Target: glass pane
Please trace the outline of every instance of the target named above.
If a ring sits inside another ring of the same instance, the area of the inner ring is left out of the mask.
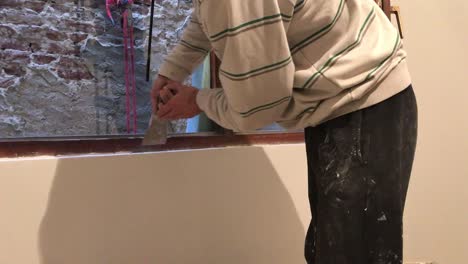
[[[258,131],[273,132],[277,132],[282,131],[286,132],[286,129],[283,128],[279,125],[275,123],[275,124],[270,125],[263,128]]]
[[[203,63],[203,64],[198,67],[192,76],[192,85],[199,89],[210,89],[210,60],[208,55]],[[187,120],[187,124],[185,133],[189,133],[206,132],[214,131],[216,129],[216,125],[203,113],[198,116],[191,119]]]
[[[147,51],[151,1],[145,0],[136,1],[128,10],[129,39],[133,32],[133,41],[124,42],[123,9],[111,8],[115,26],[107,16],[105,1],[76,0],[34,1],[0,1],[0,138],[123,135],[136,133],[140,134],[144,133],[151,115],[149,93],[152,83],[146,81],[146,73]],[[178,40],[185,20],[190,14],[191,6],[184,1],[166,0],[155,5],[151,66],[151,77],[155,76],[160,65],[168,52]],[[173,122],[171,126],[172,133],[185,133],[187,129],[187,120]],[[132,54],[134,58],[135,93],[133,92],[131,68]],[[134,52],[129,48],[133,42]],[[127,43],[127,53],[125,53],[125,43]],[[204,71],[202,66],[198,71]]]

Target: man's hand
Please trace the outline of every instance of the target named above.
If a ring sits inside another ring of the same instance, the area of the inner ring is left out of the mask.
[[[163,89],[163,87],[171,83],[176,83],[176,82],[164,76],[160,75],[158,75],[157,79],[154,81],[150,96],[151,98],[152,107],[153,113],[157,113],[158,109],[158,105],[161,101],[165,103],[165,102],[169,101],[166,94],[164,98],[160,97],[160,94]]]
[[[201,113],[202,111],[198,106],[196,102],[196,97],[199,91],[195,88],[190,86],[186,86],[176,82],[172,82],[163,87],[160,93],[161,98],[165,97],[170,99],[166,102],[160,102],[158,105],[158,110],[157,114],[160,119],[165,120],[171,120],[191,118]]]

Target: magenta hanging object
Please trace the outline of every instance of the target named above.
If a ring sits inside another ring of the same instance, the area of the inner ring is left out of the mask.
[[[124,53],[124,72],[126,92],[126,123],[127,133],[137,133],[137,122],[136,87],[135,64],[134,39],[133,28],[133,21],[131,7],[133,3],[133,0],[106,0],[106,9],[107,15],[114,26],[116,24],[112,16],[112,9],[116,8],[120,11],[122,24]]]

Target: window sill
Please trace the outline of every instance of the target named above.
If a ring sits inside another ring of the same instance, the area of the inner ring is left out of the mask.
[[[286,133],[280,133],[270,132],[259,134],[255,133],[251,134],[222,135],[211,133],[173,135],[168,138],[167,144],[158,146],[141,146],[142,136],[129,137],[127,136],[102,137],[79,137],[34,139],[30,138],[6,140],[0,141],[0,158],[26,157],[44,155],[54,156],[92,154],[118,153],[125,152],[129,153],[158,152],[168,151],[213,148],[236,146],[242,146],[266,144],[281,144],[304,143],[304,136],[302,132]]]

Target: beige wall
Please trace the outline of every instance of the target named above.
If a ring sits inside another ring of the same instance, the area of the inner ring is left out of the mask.
[[[42,264],[163,263],[226,263],[230,264],[263,263],[302,263],[302,240],[310,217],[306,197],[306,164],[303,144],[280,146],[248,147],[195,151],[94,157],[18,159],[0,161],[0,264],[37,264],[42,259]],[[400,1],[406,38],[405,42],[419,103],[420,117],[420,130],[417,154],[405,214],[405,252],[407,261],[434,260],[441,264],[457,264],[468,263],[468,229],[467,225],[468,183],[468,59],[468,2],[460,0],[446,2],[433,0]]]
[[[306,165],[303,144],[279,146],[238,148],[148,154],[52,159],[31,159],[0,162],[0,263],[10,264],[46,264],[65,263],[69,264],[136,263],[192,264],[219,263],[236,264],[303,263],[302,255],[303,239],[310,216],[307,205]]]
[[[442,264],[455,264],[468,263],[468,190],[468,125],[468,2],[463,0],[440,1],[432,0],[406,0],[399,3],[402,9],[404,28],[406,34],[405,45],[409,55],[409,61],[418,98],[420,119],[418,148],[412,181],[410,187],[405,217],[405,245],[407,259],[414,260],[426,259],[435,260]]]

